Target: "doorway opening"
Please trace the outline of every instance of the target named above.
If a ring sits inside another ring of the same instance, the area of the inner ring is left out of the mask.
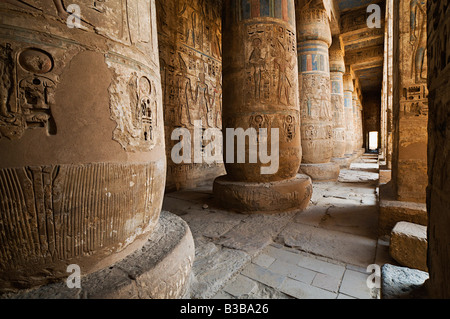
[[[379,132],[375,131],[369,133],[369,151],[373,152],[378,150],[379,146]]]

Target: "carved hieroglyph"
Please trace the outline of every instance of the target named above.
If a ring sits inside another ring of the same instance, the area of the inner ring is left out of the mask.
[[[0,2],[2,17],[0,28],[0,118],[0,224],[2,228],[0,236],[0,291],[31,287],[67,277],[67,264],[79,264],[84,275],[106,267],[143,245],[157,224],[161,208],[165,179],[165,158],[161,88],[156,28],[156,8],[153,0],[126,1],[101,1],[75,0],[70,2],[81,6],[81,29],[67,27],[66,1],[40,0],[11,1]]]
[[[168,174],[167,187],[189,187],[218,176],[224,171],[223,164],[195,164],[183,163],[175,165],[171,160],[171,148],[180,141],[171,141],[171,132],[177,128],[186,128],[190,130],[192,136],[194,136],[194,121],[202,121],[203,129],[212,128],[222,129],[222,50],[221,1],[202,0],[160,0],[156,2],[158,11],[158,27],[163,95],[166,138],[168,161]],[[193,142],[191,154],[195,151]]]
[[[287,1],[230,1],[226,6],[227,36],[224,42],[228,47],[226,51],[228,72],[224,76],[224,89],[229,93],[224,97],[223,122],[225,128],[265,128],[269,129],[268,141],[271,140],[270,129],[279,129],[280,143],[280,168],[277,174],[271,175],[261,175],[261,163],[255,164],[226,164],[228,177],[239,180],[259,182],[288,179],[295,176],[301,161],[300,132],[300,121],[298,105],[298,88],[296,37],[296,32],[293,1]]]
[[[217,178],[214,183],[214,195],[218,202],[226,208],[249,213],[268,213],[307,208],[312,194],[311,179],[307,176],[298,174],[302,153],[300,135],[301,122],[298,101],[298,65],[296,45],[296,34],[294,0],[256,1],[244,1],[233,0],[224,2],[224,65],[223,82],[224,88],[223,126],[228,129],[255,129],[257,133],[256,144],[250,146],[266,147],[272,150],[272,160],[278,164],[278,171],[263,175],[263,169],[271,164],[263,164],[260,157],[252,164],[249,160],[250,150],[249,139],[246,139],[245,157],[246,163],[226,163],[227,175]],[[272,144],[273,130],[279,130],[279,146],[276,150]],[[260,136],[259,129],[268,129],[268,136]],[[225,142],[236,146],[236,140]]]
[[[333,137],[334,141],[333,158],[343,158],[345,154],[345,136],[345,116],[344,93],[344,89],[343,76],[345,72],[345,66],[343,49],[341,47],[339,37],[333,37],[333,42],[330,48],[330,66],[331,88],[331,102],[333,113]]]
[[[314,164],[329,163],[332,157],[334,144],[333,141],[333,124],[334,112],[331,102],[331,90],[329,56],[329,47],[331,44],[331,34],[327,14],[324,9],[306,6],[297,8],[297,17],[299,33],[298,38],[299,71],[300,93],[300,105],[302,120],[302,133],[303,163],[308,164]]]

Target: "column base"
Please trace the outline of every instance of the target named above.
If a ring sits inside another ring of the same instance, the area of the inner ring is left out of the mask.
[[[338,164],[330,162],[331,163],[319,164],[302,164],[300,168],[303,173],[311,177],[312,181],[337,181],[339,177],[340,173],[340,167]]]
[[[34,289],[17,293],[9,293],[0,295],[0,299],[142,299],[178,299],[184,297],[188,291],[192,266],[195,258],[195,251],[193,238],[187,223],[175,215],[163,211],[158,225],[145,245],[119,262],[109,267],[81,278],[81,289],[68,289],[66,282],[47,285]]]
[[[342,158],[332,158],[331,161],[332,162],[338,165],[342,169],[348,169],[350,167],[350,163],[349,158],[344,157]]]
[[[299,174],[295,178],[288,180],[275,182],[263,183],[238,182],[229,180],[227,176],[221,176],[215,180],[213,190],[217,203],[222,207],[244,213],[249,213],[253,214],[260,213],[277,213],[295,210],[305,210],[309,205],[313,190],[311,179],[307,176]]]

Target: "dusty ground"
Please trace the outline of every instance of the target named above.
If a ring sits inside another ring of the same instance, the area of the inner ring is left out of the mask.
[[[249,215],[222,210],[214,201],[211,186],[166,194],[163,209],[178,215],[189,224],[196,244],[196,255],[189,298],[330,298],[351,298],[364,299],[376,297],[377,292],[368,288],[366,282],[370,274],[366,272],[368,265],[375,264],[381,266],[387,263],[395,264],[388,254],[388,243],[377,238],[379,166],[377,156],[365,154],[351,165],[350,169],[342,171],[338,182],[315,183],[310,207],[306,211],[267,215]]]

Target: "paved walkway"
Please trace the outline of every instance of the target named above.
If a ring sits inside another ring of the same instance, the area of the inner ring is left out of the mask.
[[[196,244],[196,254],[189,298],[252,299],[278,298],[319,299],[365,299],[376,298],[377,290],[370,291],[366,283],[369,273],[365,272],[369,265],[376,264],[395,263],[388,254],[388,244],[377,238],[379,165],[376,155],[366,154],[351,165],[350,169],[342,171],[338,182],[315,183],[310,207],[306,211],[267,215],[249,215],[221,210],[214,202],[211,187],[204,187],[167,194],[163,208],[180,216],[189,224]]]

